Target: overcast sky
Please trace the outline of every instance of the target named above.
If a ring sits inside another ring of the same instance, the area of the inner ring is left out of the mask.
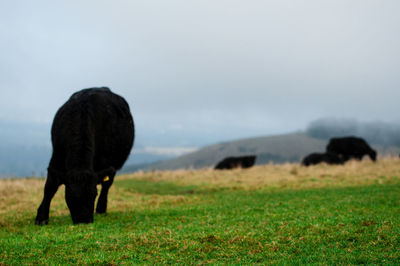
[[[36,121],[50,123],[57,109],[78,89],[96,86],[108,86],[115,92],[125,97],[131,106],[138,133],[145,132],[155,137],[170,133],[195,134],[217,140],[287,132],[305,128],[309,121],[322,117],[338,117],[399,122],[400,76],[400,1],[396,0],[269,1],[265,0],[72,0],[58,1],[5,0],[0,2],[0,47],[1,51],[0,70],[0,119],[18,121]]]

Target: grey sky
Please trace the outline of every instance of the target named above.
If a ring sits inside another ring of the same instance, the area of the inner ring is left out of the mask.
[[[0,2],[0,46],[2,53],[0,64],[0,119],[50,122],[59,106],[75,91],[86,87],[107,86],[126,98],[130,104],[139,131],[152,132],[155,136],[170,131],[215,135],[221,140],[226,133],[231,138],[291,131],[304,128],[309,121],[323,116],[348,117],[364,120],[382,120],[399,122],[398,103],[400,96],[400,2],[396,0],[269,1],[263,0],[180,0],[106,0],[52,1],[6,0]]]

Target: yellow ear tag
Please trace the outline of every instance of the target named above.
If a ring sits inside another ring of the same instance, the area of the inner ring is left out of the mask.
[[[103,180],[103,182],[109,181],[109,176],[106,176]]]

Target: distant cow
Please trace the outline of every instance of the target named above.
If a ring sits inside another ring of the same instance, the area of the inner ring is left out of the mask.
[[[320,163],[335,164],[343,164],[345,161],[342,157],[335,153],[331,153],[327,152],[329,153],[312,153],[306,156],[302,161],[302,165],[306,166],[315,165]]]
[[[253,166],[255,162],[256,158],[255,154],[251,156],[229,157],[228,157],[219,162],[215,167],[215,169],[221,170],[224,169],[231,169],[240,167],[243,168],[249,168]]]
[[[85,89],[74,93],[64,105],[57,111],[52,125],[51,136],[53,151],[48,168],[48,173],[44,191],[44,198],[38,209],[35,224],[42,225],[48,223],[50,203],[60,184],[65,184],[65,198],[72,217],[73,223],[93,223],[93,216],[95,200],[97,193],[96,185],[101,183],[102,187],[96,209],[96,213],[105,213],[107,206],[107,197],[108,191],[113,182],[117,170],[121,168],[129,155],[134,142],[134,124],[128,104],[122,97],[112,93],[107,87]]]
[[[336,153],[342,156],[346,160],[354,158],[358,160],[362,159],[364,155],[368,155],[372,161],[376,161],[376,151],[371,148],[364,139],[352,136],[348,137],[344,137],[336,138],[331,138],[326,148],[327,152]]]

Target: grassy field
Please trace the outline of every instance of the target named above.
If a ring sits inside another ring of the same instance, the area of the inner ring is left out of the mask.
[[[87,225],[73,225],[64,200],[64,189],[60,188],[52,203],[49,225],[40,227],[34,225],[33,221],[42,196],[44,180],[36,179],[0,180],[0,264],[13,265],[28,264],[167,264],[204,264],[208,263],[231,264],[400,264],[400,159],[385,159],[374,163],[367,160],[362,162],[349,162],[343,166],[320,165],[307,168],[293,164],[258,166],[248,170],[216,171],[211,170],[185,171],[158,171],[118,176],[110,191],[108,214],[95,216],[95,223]]]

